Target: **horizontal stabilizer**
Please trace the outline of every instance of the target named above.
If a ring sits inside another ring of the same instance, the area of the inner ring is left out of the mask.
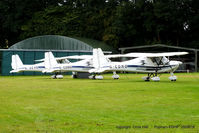
[[[89,70],[89,73],[102,73],[106,71],[107,70],[109,69],[107,69],[101,68],[103,69],[93,69]]]
[[[55,71],[52,69],[45,69],[47,70],[43,70],[42,73],[51,73]]]
[[[11,70],[10,73],[18,73],[20,71],[18,70]]]

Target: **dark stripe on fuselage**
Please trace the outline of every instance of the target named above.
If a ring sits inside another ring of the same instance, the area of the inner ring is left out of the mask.
[[[45,68],[45,66],[38,66],[38,68]]]
[[[172,67],[176,65],[166,66],[160,66],[158,67],[154,66],[150,66],[136,65],[127,65],[127,67],[141,67],[149,69],[159,69],[163,68]]]
[[[72,66],[72,68],[93,68],[95,67],[83,66]]]

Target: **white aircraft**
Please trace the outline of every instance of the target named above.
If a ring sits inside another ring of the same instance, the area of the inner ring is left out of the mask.
[[[88,55],[72,56],[64,57],[62,58],[73,59],[84,59],[91,60],[92,64],[90,68],[91,69],[88,69],[89,73],[93,73],[93,77],[91,78],[98,79],[104,79],[102,78],[104,77],[99,74],[106,72],[113,72],[114,75],[111,77],[114,79],[119,79],[119,75],[116,74],[116,71],[136,72],[147,73],[148,73],[148,76],[144,77],[143,76],[143,80],[148,81],[151,79],[154,81],[159,81],[160,79],[157,74],[161,73],[170,72],[171,76],[168,78],[172,81],[177,81],[177,77],[172,73],[179,67],[179,65],[183,63],[179,61],[171,61],[167,58],[166,57],[189,54],[186,52],[177,52],[157,53],[130,53],[122,55],[123,54],[111,55],[104,55],[101,49],[99,48],[97,49],[93,49],[93,55]],[[113,62],[109,59],[112,58],[117,58],[120,57],[131,57],[136,58],[127,61],[119,62]]]
[[[30,65],[24,65],[21,60],[19,56],[16,54],[17,55],[12,55],[12,60],[11,65],[13,70],[10,71],[10,73],[15,73],[25,71],[35,71],[42,72],[45,68],[43,61],[42,63],[41,63]]]
[[[55,79],[57,75],[57,73],[72,71],[73,72],[73,76],[75,76],[72,78],[76,78],[76,72],[87,72],[94,67],[92,67],[92,62],[90,58],[88,59],[86,59],[72,63],[63,64],[59,64],[58,65],[57,60],[64,60],[67,58],[65,57],[55,58],[52,53],[53,52],[45,52],[44,64],[45,68],[42,72],[45,73],[55,73]]]
[[[74,73],[77,72],[86,72],[93,73],[92,77],[90,78],[97,79],[103,79],[103,76],[96,74],[100,74],[106,72],[113,72],[113,79],[119,79],[119,75],[116,74],[116,71],[140,72],[144,73],[148,73],[148,76],[142,78],[146,81],[148,81],[151,79],[155,81],[159,81],[160,79],[158,76],[159,73],[170,72],[171,74],[172,75],[168,78],[172,81],[176,81],[177,77],[173,75],[173,73],[179,66],[179,65],[183,63],[179,61],[171,61],[167,58],[166,57],[178,55],[182,55],[189,54],[186,52],[181,52],[159,53],[132,53],[121,55],[122,54],[114,55],[104,55],[101,49],[97,48],[99,49],[93,49],[93,55],[90,55],[72,56],[55,58],[52,53],[53,52],[47,52],[45,53],[45,57],[44,62],[32,65],[23,65],[18,55],[13,55],[12,58],[12,63],[11,63],[13,70],[10,72],[33,71],[37,71],[48,72],[50,73],[55,72],[56,74],[52,76],[55,78],[63,78],[63,76],[61,75],[57,75],[58,72],[62,72],[71,71]],[[133,57],[136,59],[127,60],[129,61],[117,62],[113,62],[108,58],[117,58],[120,57]],[[72,63],[71,63],[66,59],[83,59],[83,60]],[[61,60],[65,60],[65,64],[59,64],[58,61]],[[75,73],[74,76],[76,76]]]
[[[157,74],[161,73],[170,72],[171,74],[172,75],[168,78],[172,81],[177,81],[177,77],[172,73],[179,67],[179,65],[183,63],[179,61],[169,61],[168,57],[167,59],[166,57],[189,54],[186,52],[177,52],[157,53],[130,53],[122,55],[123,54],[111,55],[104,55],[101,49],[97,48],[99,49],[93,49],[93,55],[86,55],[74,56],[62,57],[63,60],[64,58],[71,59],[90,59],[92,63],[92,67],[90,68],[89,73],[93,73],[93,77],[91,78],[98,79],[103,79],[103,76],[99,75],[100,73],[109,72],[113,72],[113,79],[119,79],[119,75],[116,74],[116,71],[138,72],[144,73],[148,73],[148,76],[144,77],[143,76],[143,80],[148,81],[151,79],[155,81],[159,81],[160,79]],[[131,57],[136,58],[127,61],[119,62],[113,62],[109,59],[112,58],[117,58],[120,57]]]
[[[33,71],[42,72],[47,69],[45,69],[44,59],[36,60],[37,61],[43,61],[43,62],[35,64],[30,65],[24,64],[22,62],[19,56],[16,54],[17,55],[12,55],[12,60],[11,65],[13,70],[10,71],[10,73],[16,73],[26,71]],[[56,59],[57,63],[68,64],[70,63],[67,59],[57,58]],[[57,75],[53,75],[50,77],[55,78],[63,78],[63,75],[59,75],[55,74]],[[52,52],[48,52],[51,53],[52,55]]]
[[[180,55],[184,55],[189,53],[185,52],[180,52],[160,53],[132,53],[121,55],[115,55],[105,56],[100,48],[96,49],[94,49],[93,54],[93,69],[89,70],[89,73],[99,74],[104,72],[108,72],[112,71],[114,75],[112,77],[115,79],[119,79],[119,75],[116,74],[116,71],[136,72],[147,73],[148,73],[148,76],[144,77],[143,76],[143,80],[148,81],[151,79],[154,81],[159,81],[160,79],[158,76],[159,73],[170,72],[171,74],[172,75],[168,78],[172,81],[177,81],[177,77],[172,73],[179,67],[179,65],[183,63],[179,61],[171,61],[167,58],[165,57]],[[108,57],[112,58],[121,57],[133,57],[136,59],[127,60],[129,61],[118,62],[114,62],[110,61]],[[101,75],[101,79],[103,78]]]

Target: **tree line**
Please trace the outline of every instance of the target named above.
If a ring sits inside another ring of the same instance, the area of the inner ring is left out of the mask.
[[[41,35],[60,35],[74,37],[82,37],[94,39],[105,42],[107,44],[116,48],[141,45],[149,45],[159,43],[170,45],[198,48],[199,46],[199,0],[0,0],[0,48],[7,48],[15,43],[30,37]]]

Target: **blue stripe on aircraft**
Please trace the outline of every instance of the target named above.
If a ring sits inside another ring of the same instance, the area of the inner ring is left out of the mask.
[[[45,68],[45,66],[38,66],[38,68]]]
[[[152,66],[147,66],[135,65],[127,65],[127,67],[140,67],[153,68],[159,68],[168,67],[172,67],[174,65],[168,66],[158,66],[160,67]]]
[[[74,68],[93,68],[95,67],[83,66],[71,66]]]

